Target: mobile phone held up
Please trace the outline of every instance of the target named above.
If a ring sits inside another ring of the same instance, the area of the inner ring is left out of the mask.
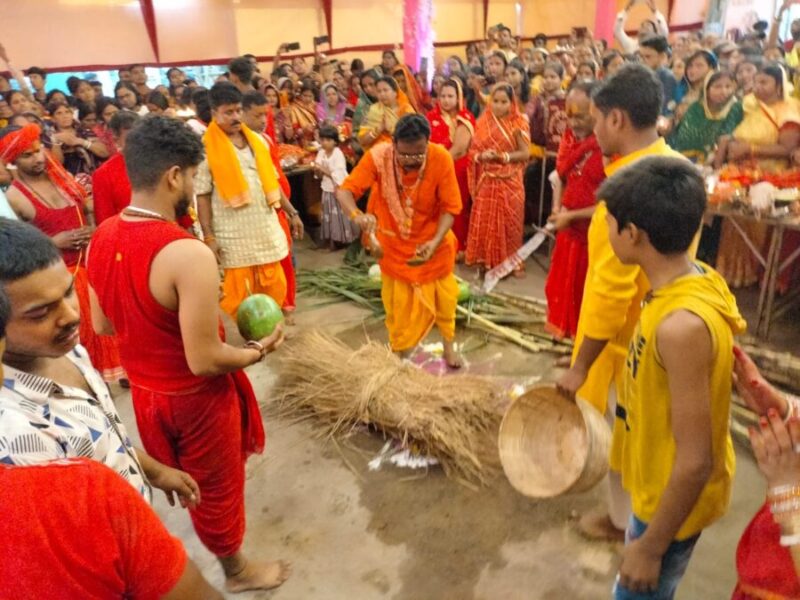
[[[294,42],[286,45],[286,50],[292,52],[290,51],[295,51],[299,50],[301,46],[299,42]]]
[[[316,37],[313,38],[313,42],[314,46],[318,46],[320,45],[329,43],[329,36],[325,35],[324,36],[320,36]]]

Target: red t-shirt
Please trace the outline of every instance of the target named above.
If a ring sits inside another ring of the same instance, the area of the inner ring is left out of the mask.
[[[33,598],[64,599],[157,599],[173,589],[183,574],[188,559],[181,542],[170,535],[153,511],[131,485],[107,467],[96,461],[74,459],[29,466],[0,466],[0,560],[0,597],[13,600]]]
[[[98,225],[107,219],[118,214],[131,203],[131,186],[128,178],[123,153],[118,153],[111,157],[92,174],[92,188],[94,203],[94,209],[96,224]]]

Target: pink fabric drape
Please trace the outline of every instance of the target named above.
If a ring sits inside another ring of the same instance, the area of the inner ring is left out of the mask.
[[[596,0],[596,8],[594,32],[595,39],[603,39],[612,44],[614,39],[613,34],[614,25],[617,11],[617,6],[615,0]]]
[[[433,60],[433,50],[434,34],[432,26],[433,6],[432,0],[403,0],[403,38],[404,62],[416,71],[420,70],[423,58],[427,58],[429,78],[432,74],[434,65]]]

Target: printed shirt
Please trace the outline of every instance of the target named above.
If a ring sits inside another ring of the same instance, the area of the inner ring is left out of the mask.
[[[107,387],[91,364],[85,349],[80,345],[65,356],[78,368],[92,391],[92,395],[80,389],[63,386],[48,378],[28,373],[3,365],[4,377],[0,393],[0,464],[13,465],[32,465],[58,459],[85,457],[105,464],[129,482],[150,503],[152,499],[152,490],[144,475],[135,451],[113,403]]]
[[[251,199],[249,204],[236,208],[226,205],[220,196],[214,184],[207,159],[200,164],[195,179],[195,191],[197,195],[211,194],[212,212],[212,228],[221,252],[222,267],[226,269],[264,265],[279,262],[288,256],[289,249],[285,234],[280,224],[276,211],[268,205],[259,176],[254,155],[249,146],[242,149],[234,146],[242,173],[247,183]]]

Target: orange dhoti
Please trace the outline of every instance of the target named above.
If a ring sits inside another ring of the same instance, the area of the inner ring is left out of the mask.
[[[389,277],[385,274],[382,275],[382,299],[386,313],[386,322],[392,351],[401,352],[414,349],[428,334],[436,324],[444,340],[450,341],[454,339],[455,331],[456,310],[459,288],[455,277],[452,273],[444,277],[428,283],[411,283]]]
[[[265,294],[273,298],[279,306],[283,306],[287,295],[287,280],[280,262],[271,264],[257,265],[248,267],[232,268],[225,269],[222,289],[223,297],[220,303],[221,308],[235,319],[238,308],[242,301],[251,294]]]

